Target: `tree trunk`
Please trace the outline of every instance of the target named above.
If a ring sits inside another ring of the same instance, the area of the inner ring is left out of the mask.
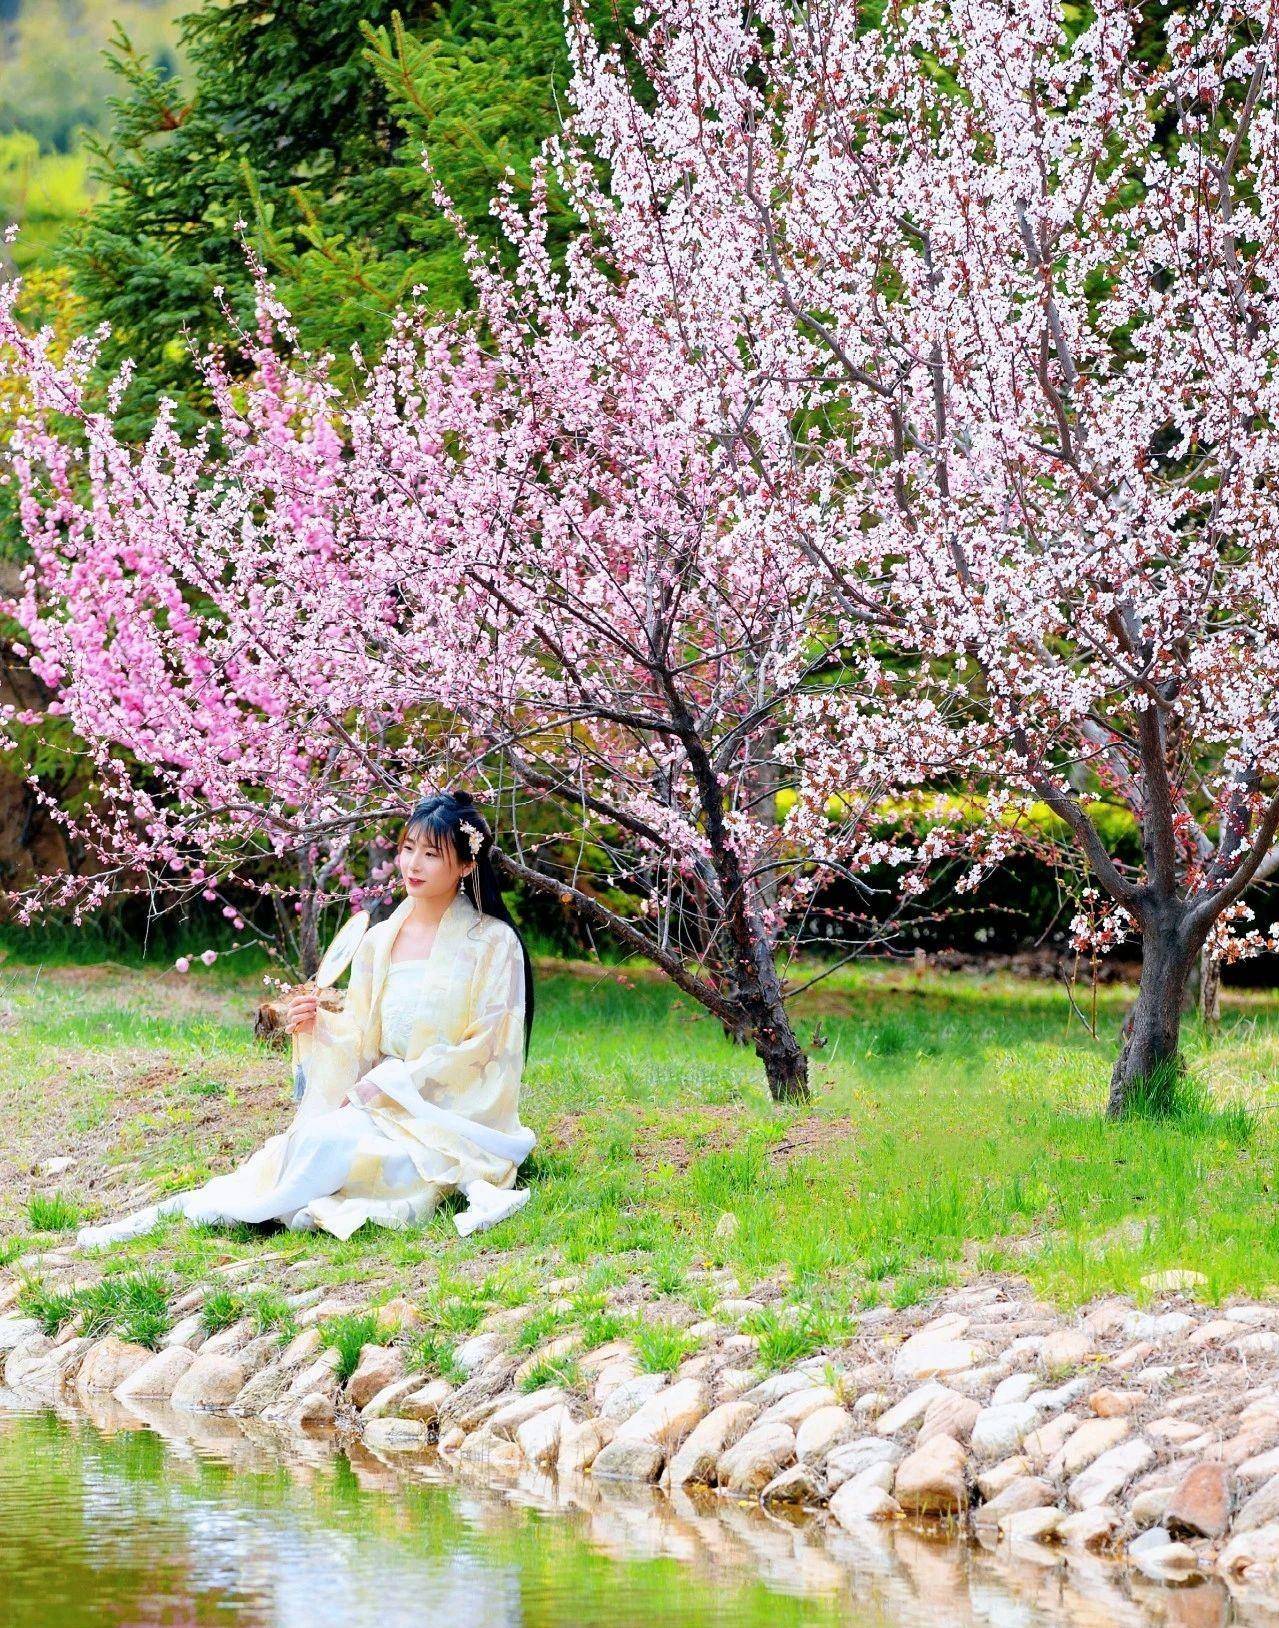
[[[1221,992],[1221,964],[1219,959],[1204,950],[1199,957],[1200,974],[1199,1009],[1202,1020],[1208,1024],[1218,1024],[1221,1018],[1220,996]]]
[[[734,1017],[722,1021],[726,1037],[738,1044],[752,1045],[763,1063],[770,1094],[776,1102],[806,1101],[809,1097],[807,1059],[795,1034],[782,995],[782,988],[768,945],[735,979],[731,994]]]
[[[782,986],[773,957],[772,945],[758,933],[746,946],[745,966],[739,965],[735,1003],[742,1014],[745,1028],[764,1066],[770,1094],[775,1101],[803,1101],[809,1098],[807,1059],[795,1035],[783,999]]]
[[[767,1023],[757,1026],[754,1038],[756,1051],[764,1065],[770,1095],[777,1102],[803,1102],[810,1097],[807,1059],[796,1038],[784,1009],[780,1009]]]
[[[1107,1113],[1111,1117],[1120,1117],[1144,1092],[1159,1093],[1170,1089],[1179,1063],[1179,1045],[1182,1008],[1187,983],[1195,958],[1195,948],[1187,943],[1183,922],[1175,915],[1153,926],[1144,933],[1142,971],[1137,1000],[1124,1025],[1122,1049],[1113,1069]]]

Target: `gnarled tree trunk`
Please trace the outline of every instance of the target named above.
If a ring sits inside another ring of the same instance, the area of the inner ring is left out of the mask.
[[[1171,1084],[1179,1065],[1180,1028],[1187,983],[1199,949],[1190,940],[1186,912],[1169,909],[1154,918],[1143,934],[1143,961],[1138,997],[1124,1024],[1122,1049],[1113,1069],[1107,1112],[1110,1117],[1120,1117],[1145,1092],[1166,1090]]]
[[[783,1000],[781,984],[768,945],[765,956],[757,957],[758,965],[741,991],[740,1002],[745,1021],[743,1027],[763,1064],[770,1094],[775,1101],[803,1101],[809,1097],[807,1059],[794,1032]]]

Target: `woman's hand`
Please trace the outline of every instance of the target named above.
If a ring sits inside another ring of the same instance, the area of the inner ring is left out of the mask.
[[[297,994],[288,1003],[285,1031],[290,1034],[311,1031],[314,1027],[319,1004],[318,992]]]
[[[365,1080],[361,1080],[342,1098],[338,1105],[339,1107],[358,1104],[368,1104],[381,1094],[380,1089],[375,1083]]]

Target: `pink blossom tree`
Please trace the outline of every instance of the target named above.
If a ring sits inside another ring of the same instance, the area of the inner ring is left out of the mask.
[[[985,799],[991,858],[1006,847],[1031,803],[1048,805],[1093,881],[1074,925],[1080,942],[1140,941],[1144,972],[1112,1078],[1111,1111],[1172,1078],[1187,978],[1199,954],[1229,958],[1261,948],[1242,895],[1274,868],[1279,810],[1279,605],[1274,493],[1279,474],[1279,35],[1274,0],[1244,0],[1171,14],[1157,34],[1130,0],[1099,0],[1082,19],[1056,0],[918,0],[867,10],[843,0],[767,0],[741,13],[707,0],[669,0],[634,42],[645,88],[636,91],[620,53],[600,53],[579,28],[573,134],[608,166],[594,211],[630,249],[625,273],[685,309],[673,267],[700,254],[702,301],[720,309],[726,288],[752,291],[736,344],[799,386],[794,407],[821,445],[798,439],[815,503],[794,542],[825,578],[828,612],[847,646],[871,629],[880,642],[858,680],[805,696],[797,717],[802,792],[789,827],[798,842],[816,833],[831,792],[875,774],[898,788],[965,784]],[[1126,867],[1106,837],[1105,804],[1126,807],[1139,823],[1144,861]]]
[[[795,436],[796,384],[767,366],[729,378],[689,354],[669,322],[649,320],[646,286],[626,313],[586,234],[567,283],[523,288],[475,262],[481,322],[441,327],[409,308],[350,400],[331,386],[325,359],[298,355],[287,313],[260,279],[258,332],[240,337],[250,383],[236,385],[217,356],[206,363],[218,424],[186,446],[163,412],[144,447],[124,444],[112,416],[127,379],[116,381],[104,412],[91,408],[92,344],[61,358],[7,317],[0,333],[30,403],[11,450],[32,561],[17,612],[33,648],[32,663],[91,749],[104,796],[94,818],[103,871],[54,894],[92,905],[127,871],[176,886],[241,878],[265,855],[297,856],[404,810],[427,781],[487,782],[498,814],[532,801],[562,813],[536,829],[579,851],[550,866],[513,819],[499,863],[654,962],[760,1056],[775,1097],[806,1094],[807,1061],[788,1016],[779,950],[806,933],[821,882],[913,858],[872,833],[875,792],[867,788],[802,846],[778,824],[778,794],[796,782],[797,715],[807,693],[839,676],[850,652],[830,621],[816,564],[797,542],[819,497]],[[522,257],[537,258],[537,217],[529,228],[508,220]],[[835,947],[867,929],[836,925]]]

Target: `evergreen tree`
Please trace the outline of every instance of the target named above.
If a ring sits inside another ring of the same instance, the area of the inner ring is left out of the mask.
[[[76,290],[92,319],[111,323],[110,360],[128,353],[139,366],[129,400],[140,430],[150,418],[158,393],[175,394],[192,417],[202,406],[188,343],[206,344],[227,331],[216,288],[239,315],[247,315],[247,281],[238,221],[263,253],[309,347],[375,350],[397,302],[418,283],[443,307],[465,297],[466,282],[454,230],[436,209],[420,156],[425,143],[449,192],[480,228],[507,165],[521,169],[555,120],[555,88],[568,69],[559,0],[402,0],[399,11],[384,0],[229,0],[204,6],[180,19],[180,36],[189,71],[183,79],[170,77],[117,33],[109,56],[122,85],[111,138],[94,143],[96,173],[105,191],[71,251]]]

